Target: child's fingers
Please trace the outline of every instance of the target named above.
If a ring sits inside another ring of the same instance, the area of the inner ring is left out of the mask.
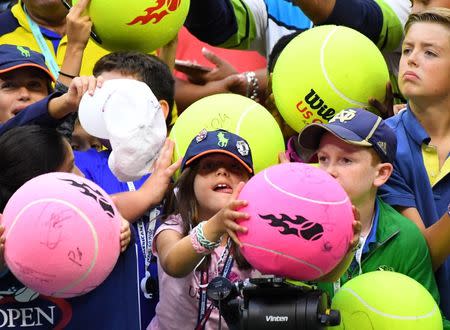
[[[247,219],[250,217],[248,213],[236,211],[234,210],[228,210],[225,215],[225,219],[230,219],[233,221],[237,220],[238,219]]]
[[[226,228],[226,229],[231,230],[234,232],[246,233],[248,230],[247,228],[242,226],[231,220],[226,220],[225,219],[224,224]]]
[[[235,199],[230,202],[229,207],[230,209],[235,210],[244,207],[248,205],[248,201],[244,200],[239,200]]]
[[[79,0],[71,9],[71,10],[79,15],[86,9],[90,1],[91,0]]]
[[[242,190],[245,185],[246,184],[242,181],[241,181],[234,190],[231,196],[231,199],[236,199],[238,197]]]
[[[228,229],[226,230],[230,238],[241,248],[243,247],[242,243],[240,242],[235,233],[231,230]]]

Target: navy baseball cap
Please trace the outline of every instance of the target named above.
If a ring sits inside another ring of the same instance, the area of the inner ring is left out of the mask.
[[[317,151],[320,143],[321,137],[325,132],[329,132],[346,142],[350,144],[369,147],[373,148],[379,156],[383,162],[393,163],[396,155],[397,141],[395,133],[385,122],[382,118],[366,110],[358,108],[350,108],[341,111],[337,114],[326,124],[322,124],[314,123],[307,126],[301,131],[298,137],[298,141],[299,147],[298,152],[301,158],[308,159]]]
[[[41,54],[32,50],[25,46],[12,45],[8,44],[2,44],[0,47],[0,73],[4,73],[12,71],[18,69],[26,67],[35,67],[45,72],[53,82],[56,81],[52,73],[51,73],[46,65],[44,56]]]
[[[218,153],[222,153],[231,156],[240,162],[249,173],[253,173],[253,165],[251,153],[249,146],[246,140],[237,135],[222,129],[211,131],[203,129],[190,143],[187,149],[181,165],[181,172],[195,160],[207,154]]]

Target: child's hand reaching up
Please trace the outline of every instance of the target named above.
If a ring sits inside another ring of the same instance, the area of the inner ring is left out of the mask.
[[[172,176],[180,166],[182,160],[181,158],[172,164],[172,159],[175,143],[175,142],[167,138],[158,158],[155,163],[151,175],[138,190],[134,191],[119,193],[112,196],[113,201],[120,212],[124,217],[132,222],[143,215],[147,210],[161,202],[167,189],[168,189]]]
[[[121,252],[124,252],[128,246],[128,243],[129,245],[131,239],[131,235],[130,224],[126,219],[122,218],[121,225],[120,240]]]
[[[233,241],[240,247],[242,247],[242,244],[237,237],[236,233],[238,232],[243,233],[247,232],[247,228],[239,225],[236,221],[238,219],[248,219],[250,214],[238,211],[239,208],[246,206],[248,202],[244,200],[238,200],[237,198],[245,184],[244,182],[240,182],[234,190],[227,205],[217,213],[214,217],[219,219],[222,225],[223,231],[227,232]]]

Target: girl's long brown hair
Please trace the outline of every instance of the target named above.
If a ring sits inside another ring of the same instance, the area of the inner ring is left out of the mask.
[[[194,180],[199,168],[199,161],[197,160],[189,167],[184,170],[173,186],[173,189],[169,189],[166,195],[162,220],[164,223],[169,216],[179,214],[182,219],[183,235],[187,236],[190,230],[198,224],[202,220],[208,220],[206,219],[199,219],[198,214],[198,203],[194,191]],[[237,264],[240,269],[252,269],[251,265],[244,258],[235,244],[231,244],[231,251]],[[210,261],[210,257],[209,255],[199,268],[199,270],[206,270]]]

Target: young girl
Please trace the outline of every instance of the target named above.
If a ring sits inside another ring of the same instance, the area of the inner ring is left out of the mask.
[[[167,217],[155,233],[153,249],[158,258],[160,300],[156,308],[156,316],[149,325],[149,329],[196,329],[200,320],[206,323],[205,329],[218,329],[219,311],[210,307],[211,303],[206,298],[206,286],[215,276],[224,276],[233,282],[251,276],[252,269],[230,242],[229,236],[238,243],[235,232],[246,232],[245,228],[238,225],[235,220],[241,218],[248,218],[248,214],[236,210],[246,205],[246,201],[236,199],[244,184],[253,174],[252,158],[247,142],[239,136],[223,130],[209,131],[203,130],[190,144],[181,165],[182,173],[169,197],[166,207]]]

